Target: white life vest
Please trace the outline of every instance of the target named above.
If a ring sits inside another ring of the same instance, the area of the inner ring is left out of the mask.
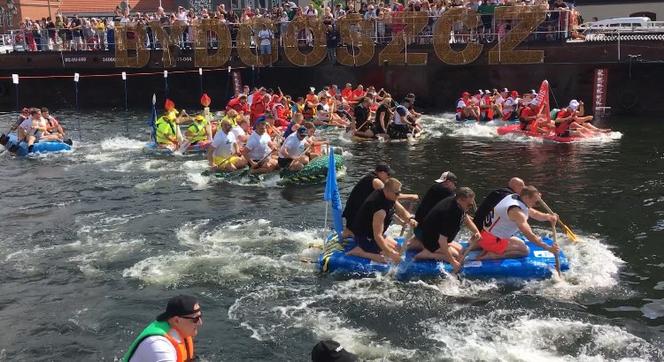
[[[524,214],[528,217],[528,206],[521,200],[517,194],[511,194],[502,199],[487,216],[484,229],[499,238],[504,239],[512,237],[518,230],[517,224],[509,218],[508,213],[509,209],[514,206],[519,207]]]

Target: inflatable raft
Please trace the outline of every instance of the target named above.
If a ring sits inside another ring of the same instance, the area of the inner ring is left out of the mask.
[[[395,268],[395,277],[400,280],[423,279],[436,278],[452,271],[452,266],[448,263],[431,260],[421,261],[412,260],[416,251],[407,251],[403,260],[398,266],[374,262],[367,259],[354,256],[347,256],[346,252],[357,246],[353,239],[349,239],[339,242],[335,234],[329,236],[326,242],[323,253],[318,258],[319,269],[323,272],[328,273],[363,277],[375,274],[384,274]],[[460,275],[467,278],[480,279],[512,279],[525,280],[550,278],[555,270],[555,259],[554,255],[534,244],[526,242],[530,249],[528,257],[496,260],[475,260],[480,251],[469,252]],[[561,250],[559,259],[561,272],[569,269],[569,261]],[[552,240],[546,237],[542,238],[548,245],[552,244]],[[404,243],[404,238],[396,238],[399,245]],[[466,247],[466,243],[461,244]]]
[[[511,125],[500,127],[496,130],[499,135],[504,135],[511,134],[522,135],[542,139],[548,141],[560,143],[569,143],[585,139],[585,137],[569,136],[571,137],[560,137],[552,133],[544,135],[537,132],[533,132],[526,130],[522,130],[519,124],[514,124],[516,125]]]
[[[24,157],[33,154],[40,154],[64,152],[70,151],[72,150],[72,146],[66,143],[59,141],[44,141],[35,143],[31,152],[28,151],[28,145],[25,141],[19,142],[16,133],[11,133],[6,136],[7,141],[4,147],[8,150],[14,146],[17,146],[16,155]]]
[[[157,143],[153,142],[149,142],[144,146],[144,150],[147,152],[164,155],[172,155],[174,152],[167,148],[161,147]],[[203,141],[204,142],[199,142],[188,147],[186,153],[191,154],[204,154],[207,150],[208,146],[211,142]]]

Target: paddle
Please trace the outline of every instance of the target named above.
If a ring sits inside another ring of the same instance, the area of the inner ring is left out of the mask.
[[[561,277],[562,277],[560,266],[559,252],[554,253],[555,260],[555,264],[556,270],[560,278]],[[556,223],[552,223],[552,227],[554,244],[552,244],[558,246]]]
[[[558,221],[563,229],[563,230],[568,237],[568,238],[574,242],[578,242],[578,238],[576,234],[565,224],[564,224],[560,218],[558,218]],[[551,209],[545,202],[545,201],[540,198],[540,202],[545,209],[548,213],[552,214],[554,213]]]

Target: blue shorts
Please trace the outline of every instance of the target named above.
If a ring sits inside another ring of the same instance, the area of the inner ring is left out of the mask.
[[[268,45],[260,45],[260,55],[271,55],[271,44],[266,44]]]
[[[380,254],[381,250],[376,241],[368,237],[355,235],[355,239],[359,247],[366,252],[376,254]]]

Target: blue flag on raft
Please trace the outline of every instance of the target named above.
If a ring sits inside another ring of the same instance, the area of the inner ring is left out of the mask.
[[[337,234],[340,241],[343,230],[342,209],[342,205],[339,191],[337,183],[335,159],[334,156],[334,149],[330,145],[329,154],[328,170],[324,195],[324,200],[330,202],[332,210],[333,226]]]

